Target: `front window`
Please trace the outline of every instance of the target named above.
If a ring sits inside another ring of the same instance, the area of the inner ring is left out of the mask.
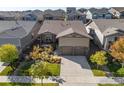
[[[113,38],[115,39],[115,41],[119,38],[117,37]]]
[[[124,12],[121,12],[121,15],[119,16],[124,17]]]
[[[45,42],[48,43],[52,42],[52,36],[50,35],[46,35],[45,38]]]
[[[112,44],[112,41],[109,41],[108,44],[108,50]]]

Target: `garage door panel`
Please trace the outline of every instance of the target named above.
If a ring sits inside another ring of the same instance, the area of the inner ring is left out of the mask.
[[[83,47],[71,47],[63,46],[65,47],[61,47],[60,50],[62,55],[76,55],[74,56],[79,55],[85,55],[85,48]]]
[[[84,51],[85,51],[83,47],[74,47],[74,55],[84,55]]]
[[[72,55],[73,49],[72,47],[62,47],[60,48],[61,50],[61,54],[66,55]]]

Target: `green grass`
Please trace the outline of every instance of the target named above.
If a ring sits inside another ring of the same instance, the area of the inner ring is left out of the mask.
[[[98,84],[98,86],[124,86],[124,84]]]
[[[12,66],[7,66],[1,73],[0,71],[0,76],[4,76],[11,75],[13,72],[12,68],[10,67]]]
[[[48,63],[47,65],[50,73],[53,73],[48,75],[53,76],[51,75],[55,76],[59,76],[60,74],[60,64],[56,64]],[[31,66],[33,63],[27,62],[24,63],[24,64],[19,70],[17,75],[20,76],[29,76],[29,70]]]
[[[50,72],[51,72],[53,76],[59,76],[60,74],[60,64],[54,64],[48,63],[48,68]]]
[[[92,71],[95,77],[96,76],[106,76],[106,73],[104,71],[100,70],[92,69]]]
[[[57,83],[44,83],[43,85],[40,83],[6,83],[0,82],[0,86],[59,86],[59,84]]]

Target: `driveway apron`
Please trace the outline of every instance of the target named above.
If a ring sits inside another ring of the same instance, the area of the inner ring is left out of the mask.
[[[82,56],[62,56],[61,59],[62,57],[61,68],[61,72],[60,76],[63,80],[63,83],[59,85],[66,86],[66,85],[69,86],[67,85],[72,86],[70,85],[74,86],[72,85],[76,86],[80,86],[85,85],[83,86],[92,85],[96,85],[94,77],[90,67],[86,59],[86,57]]]

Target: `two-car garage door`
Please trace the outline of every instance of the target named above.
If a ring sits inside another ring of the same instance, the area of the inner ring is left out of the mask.
[[[86,48],[78,46],[74,47],[70,46],[64,46],[60,48],[61,54],[64,55],[85,55],[86,51],[85,53],[86,49]]]

